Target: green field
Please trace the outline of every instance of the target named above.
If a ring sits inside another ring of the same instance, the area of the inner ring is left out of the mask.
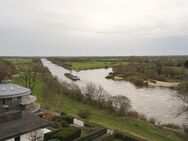
[[[90,62],[66,62],[64,63],[68,64],[72,66],[71,68],[74,70],[82,70],[91,69],[106,68],[111,67],[117,64],[113,62],[107,62],[103,61],[97,62],[99,61],[92,61]]]
[[[102,60],[98,60],[82,61],[65,61],[56,59],[52,61],[54,63],[64,67],[67,66],[69,66],[69,68],[75,70],[79,71],[82,70],[93,69],[106,68],[113,67],[121,63],[125,64],[129,63],[122,60],[115,61],[111,60],[112,61],[108,60],[109,61]]]
[[[20,65],[30,63],[32,62],[32,59],[16,58],[12,58],[10,59],[6,59],[9,61],[13,64],[16,65]]]
[[[171,131],[162,130],[149,123],[138,120],[133,118],[127,117],[122,117],[104,110],[99,109],[93,106],[88,105],[74,100],[64,95],[61,95],[62,99],[61,103],[59,107],[57,107],[57,95],[54,93],[52,93],[50,99],[47,99],[45,95],[44,90],[45,83],[43,80],[42,76],[40,76],[33,90],[32,94],[37,96],[38,100],[38,101],[41,105],[41,106],[49,109],[53,111],[61,112],[63,111],[70,115],[76,116],[77,118],[77,113],[82,109],[87,109],[91,111],[91,115],[88,120],[91,122],[102,125],[102,126],[113,129],[117,129],[124,132],[129,133],[138,137],[139,137],[154,141],[183,141],[183,139],[179,137],[174,133],[170,132]],[[23,84],[22,80],[18,77],[14,77],[12,81],[19,84]]]

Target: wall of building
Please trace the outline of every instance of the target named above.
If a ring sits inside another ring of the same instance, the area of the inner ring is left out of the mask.
[[[37,141],[43,141],[44,135],[45,134],[49,132],[50,132],[52,131],[46,128],[42,128],[44,129],[40,129],[26,134],[21,135],[20,137],[20,141],[30,141],[35,137],[39,138],[38,139]],[[12,139],[5,140],[8,141],[15,141],[15,138],[10,138]]]

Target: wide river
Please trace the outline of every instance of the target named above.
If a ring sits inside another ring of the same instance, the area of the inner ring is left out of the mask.
[[[52,75],[57,77],[60,82],[65,81],[78,84],[80,87],[84,87],[87,83],[91,83],[91,82],[102,86],[107,93],[114,96],[117,95],[122,95],[127,97],[130,99],[133,109],[140,113],[146,115],[144,116],[155,118],[157,122],[164,123],[172,123],[180,125],[187,123],[187,120],[185,115],[177,116],[178,113],[181,108],[185,103],[178,97],[176,91],[170,89],[157,87],[155,88],[138,88],[136,87],[131,83],[127,81],[117,81],[109,80],[105,79],[105,77],[108,73],[112,71],[112,69],[101,69],[87,70],[76,72],[71,72],[73,73],[80,77],[81,81],[73,82],[65,77],[63,73],[70,72],[70,71],[49,61],[45,59],[41,59],[44,66],[49,67],[47,68],[51,71]]]

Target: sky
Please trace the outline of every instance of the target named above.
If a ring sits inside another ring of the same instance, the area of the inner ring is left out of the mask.
[[[188,55],[188,0],[0,0],[0,56],[118,56],[141,55]]]

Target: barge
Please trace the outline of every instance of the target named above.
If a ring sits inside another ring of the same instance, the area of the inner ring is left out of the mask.
[[[75,76],[70,73],[65,73],[64,75],[68,78],[74,81],[77,81],[81,79],[77,76]]]

